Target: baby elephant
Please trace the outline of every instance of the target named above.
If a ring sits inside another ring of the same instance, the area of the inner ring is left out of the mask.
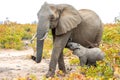
[[[88,66],[92,65],[96,66],[96,61],[102,60],[104,57],[104,53],[98,48],[92,48],[88,49],[90,48],[86,48],[77,43],[71,42],[70,41],[67,45],[68,48],[73,51],[73,54],[78,56],[80,60],[80,64],[81,66],[88,65]]]

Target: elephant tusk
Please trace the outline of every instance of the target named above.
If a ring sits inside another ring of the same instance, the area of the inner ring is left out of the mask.
[[[48,33],[49,32],[45,33],[44,37],[39,40],[43,40],[47,37]]]
[[[37,35],[37,34],[36,32],[30,41],[31,44],[35,38]]]

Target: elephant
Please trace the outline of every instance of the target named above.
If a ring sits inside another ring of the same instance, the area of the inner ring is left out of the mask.
[[[66,48],[66,45],[69,40],[70,40],[73,42],[79,43],[85,47],[87,47],[91,48],[97,46],[95,47],[99,47],[99,46],[101,39],[103,31],[103,24],[101,20],[97,14],[94,11],[86,9],[76,10],[72,5],[66,4],[48,4],[46,1],[41,7],[37,14],[38,18],[38,23],[37,27],[36,34],[35,36],[37,37],[36,42],[36,57],[34,56],[32,56],[32,59],[37,62],[35,63],[40,63],[42,56],[44,41],[46,37],[49,30],[49,28],[52,32],[53,40],[53,48],[51,58],[49,65],[49,69],[46,75],[46,77],[49,77],[54,76],[56,68],[57,63],[60,70],[62,70],[65,74],[66,72],[63,55],[63,49]]]
[[[93,48],[88,48],[84,47],[81,45],[77,43],[72,42],[68,42],[67,45],[68,48],[73,51],[73,54],[79,57],[80,62],[80,66],[82,66],[86,65],[91,66],[91,65],[96,66],[96,61],[99,61],[104,59],[104,52],[102,52],[100,48],[95,48],[97,47]]]

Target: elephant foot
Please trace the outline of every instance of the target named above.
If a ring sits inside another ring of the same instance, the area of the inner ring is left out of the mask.
[[[53,77],[54,77],[55,73],[56,72],[48,71],[47,75],[46,73],[46,78]]]
[[[67,73],[66,69],[59,69],[63,72],[61,73],[67,74]]]
[[[59,67],[59,70],[66,74],[67,72],[65,68],[66,67]]]

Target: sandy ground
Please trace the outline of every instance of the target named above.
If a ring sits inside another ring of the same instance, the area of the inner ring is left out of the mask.
[[[24,77],[30,74],[32,74],[36,75],[37,79],[40,80],[42,79],[40,78],[44,77],[42,76],[46,74],[48,70],[49,62],[51,60],[47,59],[42,59],[41,63],[36,63],[32,60],[30,59],[30,55],[33,55],[34,52],[32,48],[28,48],[30,49],[20,51],[14,50],[7,50],[3,49],[5,50],[0,50],[0,80],[4,79],[2,78],[7,78],[7,80],[11,80],[16,77],[20,76]],[[69,65],[68,62],[68,58],[67,60],[66,58],[65,63],[67,63],[67,65]]]
[[[41,79],[44,74],[45,76],[45,74],[48,69],[49,59],[44,59],[41,61],[42,62],[38,64],[34,62],[34,61],[30,59],[30,55],[34,54],[33,53],[33,49],[32,48],[28,48],[30,49],[20,51],[14,50],[0,50],[0,80],[4,79],[2,78],[8,78],[6,79],[11,80],[16,77],[21,76],[25,76],[29,74],[34,74],[39,77],[37,78],[40,79]]]

